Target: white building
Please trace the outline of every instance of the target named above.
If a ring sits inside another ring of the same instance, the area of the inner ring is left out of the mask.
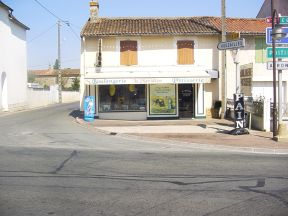
[[[223,52],[216,48],[221,39],[221,17],[141,18],[102,18],[98,17],[99,2],[90,2],[90,18],[85,25],[81,33],[82,41],[81,48],[81,76],[80,105],[82,110],[84,97],[88,95],[95,96],[96,100],[96,117],[108,119],[152,119],[175,118],[204,118],[210,114],[215,102],[221,100],[222,90],[222,82],[221,77]],[[256,63],[257,52],[255,48],[256,41],[264,39],[266,26],[265,19],[251,19],[227,18],[227,36],[239,33],[246,41],[246,47],[240,50],[239,62],[240,66],[252,64],[255,74],[262,73],[267,64],[262,63]],[[227,51],[227,97],[232,98],[236,88],[236,74],[231,51]],[[237,78],[240,79],[240,70]]]
[[[0,2],[0,69],[0,110],[4,111],[21,109],[27,105],[27,67],[26,44],[26,31],[30,29],[20,22],[12,15],[13,9],[12,9],[1,1]]]

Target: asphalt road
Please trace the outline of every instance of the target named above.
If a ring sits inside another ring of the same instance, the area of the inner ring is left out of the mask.
[[[288,215],[288,155],[273,155],[247,154],[192,148],[170,143],[152,142],[102,134],[82,127],[73,120],[78,103],[58,106],[0,117],[0,216],[52,215],[67,216],[105,215],[110,216],[132,216],[141,215],[186,216],[262,215]]]

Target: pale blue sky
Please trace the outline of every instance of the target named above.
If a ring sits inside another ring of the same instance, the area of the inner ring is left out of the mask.
[[[30,31],[27,32],[28,58],[28,69],[47,69],[50,63],[53,67],[57,54],[57,18],[52,15],[41,7],[36,1],[40,2],[54,14],[63,20],[67,20],[71,23],[71,27],[63,26],[61,39],[62,43],[61,50],[62,68],[79,68],[80,50],[80,33],[81,29],[89,17],[89,4],[90,0],[1,0],[14,10],[13,15],[30,28]],[[221,16],[221,0],[203,0],[199,1],[193,0],[109,0],[99,0],[101,17],[127,17],[132,16],[143,17],[160,16],[164,17],[183,16]],[[265,0],[226,0],[226,11],[227,17],[238,17],[255,18],[262,5]]]

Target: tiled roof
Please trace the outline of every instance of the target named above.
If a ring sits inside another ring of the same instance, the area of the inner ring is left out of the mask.
[[[51,69],[48,69],[44,70],[32,70],[29,72],[36,76],[57,76],[58,74],[58,70]],[[79,76],[80,74],[80,69],[61,69],[61,72],[62,76]]]
[[[92,23],[89,19],[81,31],[81,36],[119,36],[124,35],[134,36],[145,35],[186,35],[221,34],[221,17],[179,17],[177,18],[99,18]],[[261,35],[265,35],[265,28],[268,27],[264,19],[231,18],[227,18],[227,32],[241,32],[242,34]]]
[[[0,0],[0,7],[1,7],[8,11],[8,15],[10,20],[16,24],[20,26],[26,30],[30,30],[30,28],[25,25],[18,20],[12,15],[13,9],[9,7],[9,6],[5,4]]]

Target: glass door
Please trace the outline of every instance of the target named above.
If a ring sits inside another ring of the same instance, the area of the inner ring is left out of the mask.
[[[194,85],[190,84],[179,84],[178,87],[178,97],[179,113],[179,117],[182,118],[193,118],[194,116]]]

